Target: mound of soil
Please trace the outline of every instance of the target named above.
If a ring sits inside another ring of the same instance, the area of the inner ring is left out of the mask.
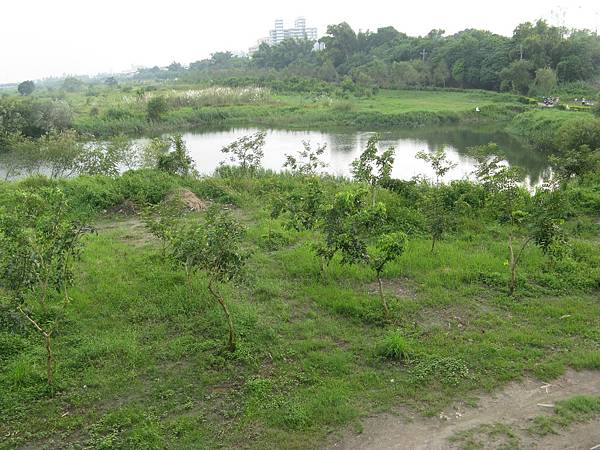
[[[131,200],[127,199],[122,202],[110,208],[106,211],[108,214],[113,215],[119,214],[129,216],[138,214],[137,207]]]
[[[209,204],[207,201],[202,200],[196,196],[193,192],[187,189],[177,189],[167,195],[165,201],[169,202],[170,201],[177,200],[182,202],[185,208],[191,211],[200,211],[208,208]]]

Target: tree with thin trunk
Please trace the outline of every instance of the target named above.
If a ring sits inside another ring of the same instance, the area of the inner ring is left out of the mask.
[[[442,239],[448,227],[449,215],[444,203],[442,188],[443,177],[456,166],[457,164],[449,161],[443,147],[438,147],[434,153],[418,152],[416,157],[429,163],[435,174],[435,182],[431,189],[428,190],[424,203],[425,209],[425,214],[429,223],[429,230],[432,238],[431,253],[434,252],[436,242]]]
[[[387,223],[387,212],[384,203],[378,203],[371,207],[366,199],[368,192],[364,189],[340,192],[335,196],[332,203],[326,208],[319,226],[323,236],[323,240],[316,249],[316,253],[321,257],[321,261],[330,262],[338,253],[341,257],[339,262],[344,265],[355,264],[363,264],[373,269],[376,275],[385,318],[389,319],[389,308],[382,288],[382,278],[386,265],[396,260],[403,254],[407,236],[401,231],[390,231]]]
[[[480,158],[475,173],[479,181],[485,187],[488,198],[488,205],[500,223],[508,224],[508,249],[509,253],[508,264],[510,275],[508,286],[509,295],[513,295],[516,289],[517,277],[517,268],[525,250],[533,238],[529,236],[523,236],[522,229],[527,217],[527,203],[529,196],[527,192],[521,185],[523,178],[522,171],[518,168],[509,166],[503,163],[501,157],[497,156],[489,157],[485,156]]]
[[[357,181],[366,183],[369,187],[371,195],[371,202],[374,207],[376,201],[376,194],[377,190],[385,181],[390,179],[392,169],[394,161],[394,147],[390,147],[379,155],[378,144],[380,139],[379,135],[375,134],[369,138],[366,148],[357,159],[352,162],[351,167],[352,175]]]
[[[266,142],[266,131],[259,131],[251,135],[243,136],[221,149],[222,153],[229,155],[229,161],[234,164],[239,165],[241,171],[244,176],[249,175],[251,176],[260,168],[264,153],[263,149]],[[225,164],[225,160],[221,164]]]
[[[517,270],[527,248],[532,243],[536,244],[546,254],[560,254],[557,250],[565,241],[560,225],[566,210],[562,192],[555,187],[547,184],[537,189],[533,197],[522,185],[523,175],[519,168],[509,166],[503,163],[501,158],[497,156],[481,158],[475,173],[479,181],[485,186],[488,197],[488,205],[500,223],[508,225],[508,265],[510,274],[508,285],[509,296],[513,296],[516,290],[517,282]]]
[[[394,232],[381,235],[373,249],[368,254],[368,262],[372,269],[375,271],[378,283],[378,289],[381,301],[383,306],[386,319],[389,318],[389,308],[383,292],[382,277],[385,267],[389,263],[397,260],[404,252],[407,237],[405,233],[401,232]]]
[[[283,167],[289,170],[293,174],[299,176],[316,176],[318,169],[327,167],[327,163],[320,159],[327,147],[327,144],[317,145],[317,148],[313,150],[309,141],[303,141],[303,150],[298,151],[296,156],[285,154],[286,160]]]
[[[18,191],[8,200],[0,211],[0,285],[10,296],[15,305],[15,309],[25,317],[44,338],[47,357],[46,361],[47,381],[48,385],[53,385],[53,362],[52,337],[55,325],[51,322],[45,320],[50,309],[55,307],[57,303],[51,301],[64,296],[63,308],[69,303],[68,288],[74,281],[73,265],[82,248],[81,237],[90,230],[71,218],[71,212],[63,192],[58,189],[44,188],[35,193]],[[59,293],[58,297],[51,293]]]
[[[171,257],[185,268],[188,281],[199,271],[203,272],[208,278],[208,290],[212,297],[221,307],[227,320],[229,333],[227,349],[232,352],[236,350],[236,336],[233,319],[226,300],[222,293],[222,287],[227,283],[242,280],[248,253],[242,249],[242,241],[244,234],[244,229],[229,213],[222,211],[216,206],[212,206],[204,213],[204,219],[201,223],[183,222],[176,227],[171,234]]]

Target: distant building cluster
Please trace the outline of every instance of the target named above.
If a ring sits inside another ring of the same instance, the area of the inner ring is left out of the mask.
[[[269,31],[269,36],[258,40],[257,45],[249,49],[249,53],[254,53],[262,43],[266,43],[270,45],[275,45],[280,43],[286,39],[304,39],[316,41],[318,39],[316,27],[306,27],[306,18],[300,17],[295,20],[293,28],[284,28],[284,23],[283,19],[279,19],[275,20],[275,28]]]

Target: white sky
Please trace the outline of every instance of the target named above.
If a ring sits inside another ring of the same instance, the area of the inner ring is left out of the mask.
[[[286,26],[292,26],[295,16],[305,16],[308,26],[317,26],[320,36],[329,24],[347,21],[356,31],[391,25],[410,35],[423,35],[433,28],[443,28],[449,34],[467,28],[481,28],[509,36],[517,24],[542,17],[555,24],[595,30],[600,27],[600,2],[596,0],[518,0],[489,1],[455,0],[438,1],[424,0],[372,0],[368,1],[336,0],[303,0],[291,2],[270,0],[236,1],[228,0],[191,1],[177,0],[103,0],[93,2],[89,0],[0,0],[0,83],[68,74],[88,74],[128,70],[135,66],[166,65],[174,60],[185,64],[209,56],[212,52],[224,50],[245,51],[261,37],[266,36],[276,18],[283,18]]]

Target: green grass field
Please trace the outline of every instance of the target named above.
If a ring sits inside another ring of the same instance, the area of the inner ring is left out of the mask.
[[[280,126],[293,128],[347,126],[379,128],[392,127],[413,127],[499,119],[506,120],[527,108],[517,96],[483,91],[467,91],[461,92],[408,90],[404,91],[382,90],[374,95],[365,97],[310,94],[278,94],[265,92],[260,98],[236,96],[235,93],[245,88],[234,89],[234,94],[211,94],[193,102],[187,97],[190,93],[210,91],[211,87],[174,83],[155,84],[149,92],[141,92],[145,84],[134,84],[113,88],[105,86],[94,86],[85,91],[71,93],[42,91],[34,94],[34,98],[60,98],[72,107],[74,127],[80,131],[106,137],[122,133],[136,135],[219,125],[249,125]],[[159,122],[148,123],[146,107],[148,99],[154,96],[164,96],[172,105]],[[475,107],[480,107],[481,113],[475,113]]]
[[[274,226],[288,241],[276,251],[264,247],[268,225],[265,196],[276,183],[296,183],[289,180],[269,177],[250,180],[209,179],[188,186],[202,197],[209,188],[226,192],[234,215],[247,226],[247,247],[253,252],[249,264],[250,279],[241,290],[227,290],[240,343],[232,355],[225,350],[226,326],[221,310],[209,296],[205,277],[195,276],[191,290],[186,289],[184,273],[161,258],[159,246],[136,217],[97,215],[94,220],[99,234],[87,236],[69,306],[57,310],[58,331],[55,336],[56,386],[52,393],[45,384],[44,349],[39,336],[22,318],[2,305],[0,327],[1,359],[0,372],[0,448],[219,448],[294,449],[322,447],[346,426],[357,426],[361,416],[403,405],[421,415],[434,415],[457,398],[469,398],[481,390],[494,390],[527,374],[549,381],[563,373],[566,367],[600,369],[600,305],[598,297],[600,227],[592,217],[580,216],[568,224],[572,258],[551,264],[535,247],[528,250],[519,273],[518,295],[511,299],[506,292],[506,229],[477,218],[465,218],[460,229],[441,241],[432,255],[428,237],[419,232],[411,234],[406,253],[386,270],[384,287],[390,300],[391,319],[385,322],[370,269],[332,263],[323,279],[319,272],[319,262],[310,249],[314,234],[289,231],[277,220]],[[84,181],[75,181],[70,193],[90,203]],[[389,205],[405,204],[407,200],[387,190],[379,195]],[[403,351],[409,356],[400,362],[381,356]],[[330,182],[329,189],[342,189],[346,184]]]

